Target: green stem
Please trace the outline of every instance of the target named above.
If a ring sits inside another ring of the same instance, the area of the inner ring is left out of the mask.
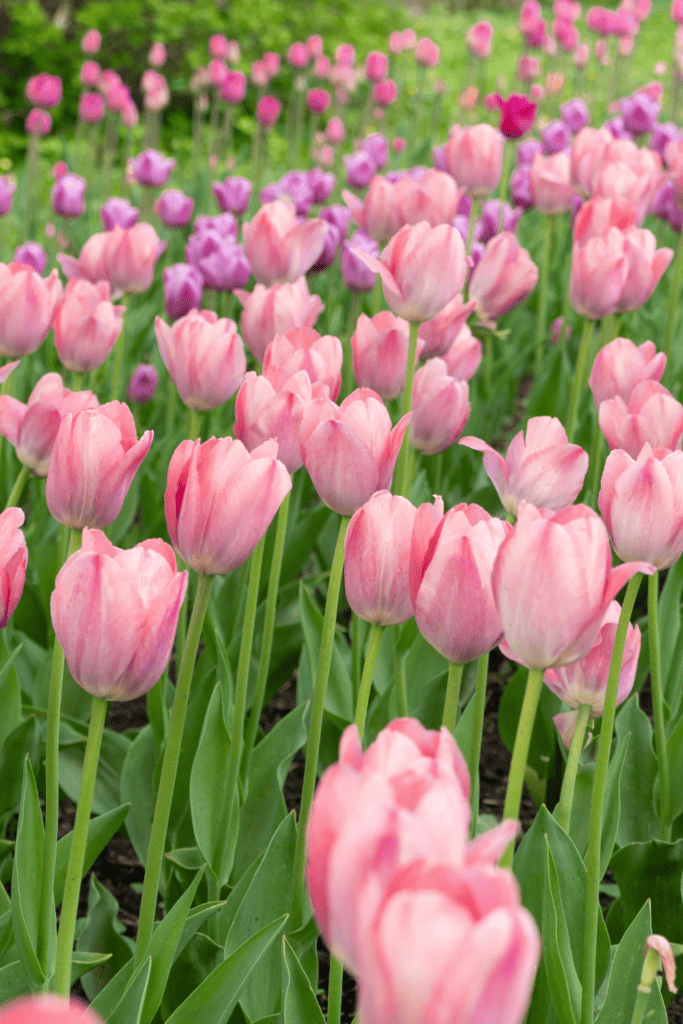
[[[663,709],[663,704],[658,617],[659,572],[655,572],[648,578],[648,608],[650,676],[655,739],[660,781],[660,840],[669,843],[671,834],[670,809],[670,785],[668,756]]]
[[[340,1024],[341,1018],[342,989],[343,979],[343,964],[331,955],[328,985],[328,1011],[327,1020],[328,1024]]]
[[[468,229],[468,235],[466,249],[466,254],[471,256],[474,229],[478,212],[478,200],[473,196],[472,199]]]
[[[586,730],[591,713],[591,706],[583,703],[579,708],[577,720],[571,742],[562,783],[560,798],[554,813],[555,818],[563,830],[568,834],[580,756],[583,749]]]
[[[401,405],[401,417],[411,411],[413,385],[418,336],[420,324],[416,322],[410,322],[410,333],[405,380]],[[397,461],[395,473],[395,495],[407,496],[408,480],[409,427],[405,433]]]
[[[228,879],[224,876],[223,863],[230,830],[232,811],[235,804],[241,754],[242,738],[253,636],[256,617],[265,539],[264,533],[251,554],[248,588],[235,687],[233,721],[227,776],[219,822],[218,834],[219,838],[212,870],[219,882],[224,884]]]
[[[83,389],[83,382],[84,374],[81,372],[71,371],[71,390],[75,392]]]
[[[59,800],[59,732],[63,675],[65,658],[63,649],[55,636],[49,688],[46,727],[45,799],[45,832],[41,878],[37,948],[38,961],[46,974],[48,950],[54,900],[54,880],[56,860],[56,848],[58,836]],[[62,526],[62,535],[69,535],[68,557],[76,551],[80,544],[81,531]]]
[[[84,757],[80,788],[64,891],[57,942],[56,965],[53,988],[56,995],[68,996],[71,982],[71,964],[74,937],[87,839],[101,744],[109,702],[101,698],[93,697],[90,722]]]
[[[333,652],[337,610],[343,572],[344,554],[344,542],[350,519],[342,515],[330,573],[323,622],[317,673],[311,710],[311,717],[305,759],[305,766],[295,852],[293,875],[293,928],[298,928],[303,921],[305,900],[305,883],[306,829],[315,787],[326,692]]]
[[[271,564],[265,610],[263,634],[255,693],[250,715],[246,728],[244,746],[242,773],[244,780],[248,780],[250,763],[264,701],[267,682],[269,673],[282,562],[287,531],[291,490],[285,497],[278,511],[276,525],[276,532]]]
[[[593,332],[593,321],[585,319],[574,374],[572,381],[566,427],[568,440],[572,444],[576,425],[576,420],[581,392],[584,381],[585,370]]]
[[[603,438],[602,432],[600,431],[597,410],[593,425],[593,433],[589,458],[589,462],[588,483],[586,493],[586,503],[594,508],[598,496],[600,479],[601,479],[600,469],[601,453]]]
[[[479,803],[479,763],[481,752],[482,738],[485,714],[489,658],[489,652],[485,652],[477,661],[477,675],[475,695],[475,706],[471,747],[468,767],[471,781],[471,838],[475,838],[478,817]]]
[[[125,340],[127,332],[126,329],[126,319],[124,316],[124,326],[114,347],[114,360],[112,370],[110,401],[120,400],[122,389]],[[122,303],[127,306],[129,301],[127,295],[121,299]]]
[[[499,215],[498,233],[502,232],[503,228],[503,213],[504,209],[503,204],[507,200],[508,185],[511,169],[511,164],[515,148],[509,141],[505,140],[504,143],[499,195],[500,202]]]
[[[544,237],[542,257],[540,267],[539,293],[535,361],[535,370],[538,374],[542,360],[543,352],[543,344],[546,334],[549,270],[553,228],[553,216],[545,216]]]
[[[530,743],[543,683],[543,669],[529,669],[528,677],[513,750],[508,779],[503,815],[505,819],[518,819]],[[501,867],[511,867],[514,853],[514,842],[511,842],[499,862]]]
[[[463,675],[464,665],[451,662],[448,663],[448,672],[447,687],[443,714],[442,723],[451,733],[454,731],[458,718],[460,693]]]
[[[400,627],[397,625],[393,627],[394,633],[394,673],[396,685],[397,701],[399,713],[399,717],[408,717],[409,713],[405,669],[404,654],[397,649],[399,636]]]
[[[153,932],[161,869],[186,714],[197,651],[214,577],[199,574],[195,599],[176,686],[176,690],[169,725],[146,861],[135,954],[135,966],[139,965],[146,955]]]
[[[23,465],[17,476],[14,484],[6,502],[5,509],[17,506],[23,492],[31,471],[30,467]]]
[[[366,655],[356,706],[354,721],[358,729],[360,740],[362,746],[365,723],[376,663],[385,627],[381,624],[373,623],[371,627],[366,650]]]
[[[671,363],[673,340],[681,291],[683,284],[683,232],[680,232],[674,267],[674,272],[670,285],[668,310],[663,349],[667,358],[667,377],[671,377],[673,370]]]
[[[642,577],[642,573],[636,573],[629,581],[617,626],[605,695],[590,809],[588,850],[586,856],[587,880],[585,905],[586,909],[581,983],[582,987],[582,1001],[581,1024],[594,1024],[595,961],[599,906],[600,860],[603,807],[614,722],[621,664],[628,625]]]
[[[200,436],[202,421],[202,413],[195,409],[188,409],[187,426],[188,438],[193,441],[197,440]]]
[[[168,389],[165,422],[165,437],[170,438],[173,432],[175,413],[177,402],[177,391],[173,381],[169,374],[168,383]]]

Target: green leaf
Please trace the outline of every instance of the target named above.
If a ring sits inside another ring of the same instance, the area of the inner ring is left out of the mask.
[[[562,905],[556,868],[552,856],[546,834],[546,861],[545,868],[542,919],[543,959],[551,995],[560,1024],[576,1024],[581,1014],[581,984],[575,967],[570,945],[569,935]]]
[[[652,933],[665,935],[671,942],[683,942],[683,902],[681,898],[681,885],[683,873],[683,839],[670,843],[654,840],[643,843],[633,843],[616,851],[609,864],[619,886],[621,896],[610,909],[608,924],[614,939],[618,939],[629,924],[635,919],[646,900],[651,899]],[[613,933],[612,927],[617,911],[620,915],[619,934]]]
[[[531,738],[528,759],[528,763],[536,772],[541,779],[547,778],[549,764],[554,752],[556,730],[551,718],[561,709],[561,700],[545,686],[542,689]],[[516,671],[505,687],[498,711],[498,725],[501,736],[508,750],[512,751],[527,683],[528,669],[522,668]]]
[[[186,871],[196,872],[205,864],[205,860],[198,847],[186,847],[174,849],[165,854],[166,859],[175,865]]]
[[[636,841],[645,841],[659,836],[659,822],[654,808],[652,796],[657,769],[657,763],[652,747],[653,732],[651,722],[638,705],[638,695],[634,694],[622,707],[617,715],[615,725],[618,742],[630,731],[631,736],[624,760],[620,781],[621,811],[616,839],[620,847]]]
[[[335,635],[330,673],[326,695],[325,708],[329,713],[336,716],[344,722],[351,722],[353,718],[353,687],[347,666],[342,655],[339,638]],[[300,589],[300,611],[311,686],[311,692],[300,695],[306,699],[312,696],[312,683],[316,677],[323,623],[323,615],[318,608],[308,588],[301,582]]]
[[[72,956],[71,969],[71,985],[73,986],[79,978],[108,961],[111,957],[111,953],[102,953],[83,951],[75,951]]]
[[[643,965],[645,942],[652,931],[650,904],[647,900],[626,931],[617,949],[610,973],[605,1001],[596,1019],[596,1024],[619,1024],[631,1020],[635,1003],[637,987],[640,981]]]
[[[667,754],[669,767],[670,787],[670,821],[676,818],[683,810],[683,716],[677,723],[670,735],[667,742]],[[654,791],[656,801],[660,800],[660,782],[658,776]]]
[[[89,881],[88,908],[86,917],[82,924],[77,943],[78,956],[90,949],[96,949],[109,955],[107,962],[95,968],[88,976],[82,979],[82,985],[89,1000],[93,1001],[125,965],[129,964],[132,971],[130,940],[126,940],[122,935],[123,927],[117,917],[119,905],[114,895],[92,874]]]
[[[39,798],[30,762],[26,755],[24,766],[21,801],[12,876],[12,905],[15,940],[24,970],[32,986],[39,987],[44,983],[45,977],[36,953],[40,911],[40,896],[44,827]],[[51,925],[54,930],[57,926],[53,908]]]
[[[286,914],[254,934],[220,964],[168,1019],[166,1024],[225,1024],[236,1005],[242,988],[256,964],[282,931],[288,918]]]
[[[2,783],[0,790],[0,815],[15,811],[20,799],[24,758],[27,753],[31,764],[37,765],[41,743],[39,725],[32,714],[7,736],[0,757],[0,776]]]
[[[14,960],[0,968],[0,1005],[36,989],[27,975],[20,960]]]
[[[300,963],[286,936],[283,936],[283,953],[285,964],[286,979],[283,973],[283,1024],[325,1024],[325,1019],[309,980]]]
[[[613,852],[620,816],[620,781],[623,764],[630,737],[628,732],[619,742],[616,751],[609,761],[605,790],[603,807],[600,860],[600,878],[604,876]]]
[[[110,811],[91,819],[89,823],[87,840],[83,868],[83,877],[124,821],[129,811],[130,804],[126,803]],[[55,903],[58,907],[62,900],[73,833],[71,832],[58,841],[56,849],[55,880],[54,885]]]
[[[119,785],[123,763],[131,741],[126,735],[105,728],[103,735],[101,752],[98,764],[97,777],[93,801],[93,813],[99,815],[112,810],[121,805]],[[69,798],[77,802],[80,786],[86,737],[84,732],[83,741],[60,750],[60,786]]]
[[[658,601],[661,673],[663,682],[663,694],[673,713],[679,708],[681,695],[680,674],[680,649],[681,605],[683,598],[683,560],[679,560],[669,568]]]
[[[226,772],[231,746],[230,735],[225,723],[222,689],[220,683],[216,683],[207,709],[190,779],[190,804],[193,828],[197,844],[214,875],[223,884],[227,881],[232,863],[237,835],[239,808],[237,799],[233,799],[233,809],[229,840],[223,848],[222,864],[217,863],[218,852],[223,838],[220,833],[223,803],[225,798]]]
[[[147,725],[138,734],[129,747],[123,762],[120,781],[120,799],[130,803],[131,810],[126,821],[126,830],[140,862],[145,864],[156,798],[154,780],[157,758],[157,747],[153,730],[151,725]]]
[[[21,650],[21,643],[5,659],[0,672],[0,706],[4,710],[0,724],[0,750],[11,732],[21,724],[22,712],[22,697],[17,674],[13,664]]]
[[[152,968],[152,962],[151,957],[147,957],[135,971],[121,999],[112,1012],[106,1019],[108,1024],[141,1024],[141,1020]]]

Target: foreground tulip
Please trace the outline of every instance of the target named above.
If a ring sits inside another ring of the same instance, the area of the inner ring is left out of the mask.
[[[498,130],[487,124],[479,124],[469,128],[453,127],[445,147],[444,157],[447,170],[455,179],[458,185],[464,188],[468,194],[477,197],[482,197],[495,191],[499,183],[502,169],[504,139]]]
[[[186,563],[197,572],[207,575],[219,575],[231,572],[246,560],[265,533],[287,493],[291,490],[291,479],[284,464],[277,460],[277,441],[272,439],[249,452],[240,441],[229,438],[212,438],[205,442],[182,441],[171,458],[165,495],[166,522],[171,542]]]
[[[627,338],[616,338],[600,349],[596,356],[588,382],[592,392],[595,403],[598,408],[602,402],[619,396],[627,403],[634,388],[644,380],[660,381],[666,366],[666,354],[657,351],[653,341],[645,341],[639,347]]]
[[[54,443],[46,485],[46,498],[49,510],[57,521],[74,529],[97,527],[103,529],[110,525],[119,514],[133,478],[152,443],[153,431],[146,431],[138,441],[134,419],[130,410],[125,404],[115,401],[95,409],[87,409],[74,415],[68,412],[62,420]]]
[[[446,450],[456,443],[465,426],[470,414],[469,387],[466,381],[455,379],[450,373],[445,361],[437,357],[429,360],[415,373],[413,385],[412,400],[413,417],[410,426],[410,444],[425,455],[433,455]]]
[[[382,311],[371,318],[361,313],[350,343],[353,355],[353,369],[355,380],[360,387],[369,388],[377,392],[384,401],[394,398],[401,394],[404,386],[410,327],[407,321],[387,311]]]
[[[645,380],[634,388],[627,403],[619,396],[601,403],[599,410],[599,426],[611,449],[622,449],[635,460],[646,442],[656,449],[663,448],[671,450],[680,449],[683,436],[683,406],[660,384],[653,380]]]
[[[276,334],[284,334],[297,327],[313,327],[325,307],[318,295],[310,293],[305,277],[300,277],[296,282],[267,287],[258,283],[250,293],[241,289],[235,289],[234,293],[243,306],[240,322],[241,333],[245,343],[256,360],[262,361],[268,346]]]
[[[101,281],[95,284],[83,279],[75,279],[67,283],[63,301],[58,308],[53,323],[55,344],[60,360],[64,366],[78,373],[84,373],[94,369],[103,363],[116,343],[123,326],[122,318],[125,306],[113,306],[110,300],[110,287],[108,281]]]
[[[76,999],[65,1000],[55,995],[40,995],[25,996],[4,1005],[0,1009],[0,1024],[101,1024],[101,1018],[82,1002]]]
[[[13,262],[8,265],[0,264],[0,355],[6,357],[19,357],[35,352],[43,342],[52,323],[56,308],[62,297],[62,287],[58,272],[54,270],[46,280],[26,264]]]
[[[192,310],[169,327],[160,317],[155,317],[155,330],[161,356],[183,402],[188,408],[202,411],[217,408],[226,402],[239,388],[246,372],[246,359],[243,345],[233,321],[224,318],[219,320],[215,312],[207,310]]]
[[[262,207],[251,221],[243,225],[244,246],[256,280],[265,285],[272,285],[278,282],[294,282],[304,274],[322,254],[326,231],[324,223],[318,219],[305,220],[299,224],[293,205],[277,200]]]
[[[462,438],[460,444],[484,453],[484,468],[495,487],[505,511],[516,517],[521,500],[538,507],[557,511],[573,503],[581,490],[588,467],[588,454],[577,445],[568,443],[565,429],[556,417],[533,417],[528,421],[526,432],[520,431],[509,444],[505,459],[489,445],[475,437]]]
[[[341,376],[343,357],[342,345],[339,338],[329,335],[322,336],[311,327],[298,327],[284,333],[277,333],[266,350],[263,362],[263,376],[267,378],[277,392],[281,390],[289,377],[301,370],[306,370],[312,384],[323,384],[329,391],[329,395],[333,401],[337,398],[341,385]]]
[[[352,517],[345,539],[344,577],[346,597],[353,612],[366,621],[384,626],[402,623],[412,618],[414,612],[409,587],[409,568],[411,539],[416,510],[408,500],[384,490],[376,492]]]
[[[24,513],[20,508],[8,507],[0,515],[0,628],[5,628],[16,608],[22,595],[25,581],[28,553],[26,542],[20,527],[24,522]]]
[[[67,278],[84,278],[93,282],[108,280],[114,293],[139,293],[147,290],[152,282],[157,261],[166,246],[159,239],[155,230],[150,224],[143,222],[125,230],[116,224],[111,230],[91,236],[83,247],[78,259],[60,253],[58,259]]]
[[[368,500],[375,491],[390,488],[393,472],[404,435],[410,420],[410,414],[405,415],[392,431],[390,415],[377,394],[369,389],[359,389],[351,393],[338,407],[330,399],[320,398],[312,402],[304,412],[300,435],[302,458],[320,498],[329,507],[344,516],[350,516]]]
[[[522,247],[514,234],[507,232],[502,232],[489,241],[483,254],[472,273],[469,289],[470,298],[476,301],[476,311],[482,322],[492,322],[525,300],[535,287],[538,280],[538,268],[531,258],[527,250]]]
[[[188,572],[177,573],[175,558],[171,546],[160,540],[146,540],[128,550],[117,549],[99,530],[84,529],[81,548],[69,558],[58,574],[50,604],[52,622],[73,678],[92,696],[115,701],[132,700],[147,692],[161,676],[169,660],[175,636],[179,612],[187,586]]]

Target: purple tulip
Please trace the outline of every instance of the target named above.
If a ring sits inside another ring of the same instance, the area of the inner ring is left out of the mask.
[[[11,179],[4,176],[0,178],[0,215],[6,215],[10,212],[12,205],[12,198],[17,186],[15,182]]]
[[[147,149],[137,156],[132,163],[134,177],[138,183],[144,186],[158,188],[165,185],[176,163],[175,159],[171,157],[165,158],[163,154],[153,149]]]
[[[139,212],[138,208],[133,207],[127,199],[116,197],[110,197],[102,206],[100,212],[104,228],[107,231],[113,230],[114,226],[119,226],[125,229],[132,227],[137,221]]]
[[[48,255],[41,245],[36,241],[29,241],[17,247],[14,253],[14,262],[26,264],[31,267],[41,276],[46,269],[48,262]]]
[[[342,243],[340,264],[343,281],[347,288],[352,291],[371,291],[374,286],[376,275],[354,254],[353,249],[358,249],[377,258],[379,254],[379,244],[362,231],[356,231],[349,240]]]
[[[345,205],[335,204],[328,207],[322,208],[319,213],[319,218],[335,225],[339,231],[340,239],[345,239],[347,235],[351,217],[351,209]]]
[[[516,154],[517,164],[519,167],[531,165],[536,155],[543,152],[543,144],[536,138],[531,137],[524,140],[518,144]]]
[[[564,121],[558,119],[550,122],[541,132],[541,138],[543,146],[543,152],[547,155],[549,155],[566,150],[570,147],[572,139],[570,130]]]
[[[445,158],[445,150],[447,143],[442,144],[432,148],[432,162],[435,169],[445,172],[447,172],[447,168]]]
[[[262,188],[259,194],[259,201],[262,206],[281,198],[283,194],[283,191],[278,181],[274,183],[270,183]]]
[[[381,133],[373,133],[362,141],[360,149],[371,156],[375,163],[377,169],[380,170],[385,167],[388,159],[388,143],[386,137]]]
[[[212,188],[221,211],[241,216],[248,208],[252,190],[252,183],[247,177],[226,177],[225,182],[212,182]]]
[[[633,135],[637,136],[653,130],[661,109],[661,104],[648,93],[644,91],[637,91],[632,96],[623,98],[620,102],[620,106],[624,127]]]
[[[326,232],[323,250],[319,258],[314,265],[310,268],[309,273],[318,273],[330,267],[334,262],[342,237],[339,229],[335,223],[330,220],[326,220]]]
[[[456,215],[463,215],[469,218],[472,207],[472,198],[467,195],[463,195],[460,199],[456,211]]]
[[[464,242],[467,243],[469,236],[470,215],[460,214],[456,214],[452,226],[456,228],[460,234]]]
[[[175,320],[185,315],[192,309],[201,309],[202,299],[203,279],[200,271],[193,266],[185,263],[177,263],[163,269],[163,281],[166,312],[170,319]]]
[[[156,390],[159,380],[159,373],[153,365],[149,364],[141,364],[135,370],[128,384],[127,391],[127,396],[130,401],[137,404],[143,404],[151,400]]]
[[[604,125],[616,139],[632,140],[632,133],[626,128],[623,116],[618,116],[604,123]]]
[[[577,97],[569,100],[560,106],[560,112],[562,121],[568,127],[572,134],[576,134],[590,122],[590,114],[588,108],[582,99]]]
[[[214,235],[211,240],[212,244],[206,247],[198,262],[198,268],[204,280],[205,287],[215,291],[230,291],[236,288],[243,288],[251,275],[251,265],[241,246],[234,242],[218,238]]]
[[[571,200],[570,221],[572,228],[573,228],[576,217],[583,204],[583,197],[577,193],[573,193]]]
[[[282,192],[290,198],[294,204],[298,216],[305,217],[308,213],[313,202],[313,190],[310,183],[308,172],[293,170],[283,175],[279,182]]]
[[[51,192],[51,203],[53,211],[58,215],[67,218],[75,218],[83,215],[85,208],[84,197],[86,185],[86,180],[80,176],[72,173],[67,173],[58,179],[53,186]]]
[[[651,211],[653,214],[668,222],[674,231],[680,233],[683,223],[683,211],[676,206],[673,194],[673,181],[666,181],[661,187],[655,197],[652,204]]]
[[[189,222],[194,209],[194,200],[177,189],[168,189],[161,193],[154,205],[155,211],[165,225],[172,228],[186,227]]]
[[[314,204],[319,204],[325,202],[334,190],[336,182],[336,177],[334,173],[324,171],[319,167],[314,167],[308,173],[308,177],[309,185],[312,191]]]
[[[676,142],[683,137],[681,130],[672,122],[658,123],[653,126],[650,144],[650,148],[659,153],[663,160],[664,152],[668,143],[672,141]]]
[[[530,190],[530,166],[525,164],[518,167],[513,171],[510,177],[510,192],[511,198],[516,207],[521,207],[523,211],[530,209],[535,205]]]
[[[500,200],[494,199],[482,203],[481,215],[474,228],[474,238],[484,245],[499,232]],[[514,233],[523,211],[521,207],[513,209],[506,201],[503,205],[503,231]]]
[[[342,158],[346,169],[346,178],[347,184],[351,187],[361,189],[367,187],[377,170],[377,166],[374,160],[370,154],[363,150],[359,150],[352,154]]]

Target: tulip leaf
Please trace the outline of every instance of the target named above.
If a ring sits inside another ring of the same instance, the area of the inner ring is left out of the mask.
[[[129,983],[122,995],[121,999],[106,1018],[107,1024],[141,1024],[141,1020],[152,969],[152,958],[147,956],[133,973]]]
[[[89,972],[105,963],[111,959],[112,954],[83,951],[75,951],[72,956],[71,969],[71,985],[73,986],[75,982]]]
[[[22,791],[11,885],[14,935],[22,965],[32,987],[39,988],[45,982],[45,976],[36,954],[40,912],[40,896],[44,834],[43,819],[36,785],[28,756],[24,758]],[[53,907],[51,921],[52,930],[56,930],[56,917]]]
[[[616,734],[619,741],[630,731],[631,736],[622,767],[620,785],[621,811],[616,841],[620,847],[636,841],[646,841],[659,835],[659,824],[653,802],[653,790],[657,769],[657,762],[652,748],[653,734],[651,722],[640,708],[636,693],[622,707],[616,717]]]
[[[3,912],[0,918],[0,958],[4,957],[14,942],[12,909],[10,903],[9,909]],[[1,890],[4,892],[4,888]]]
[[[313,684],[317,673],[323,622],[323,615],[318,608],[308,587],[301,582],[299,591],[300,599],[300,612],[304,638],[297,689],[298,703],[313,698]],[[328,684],[325,702],[325,710],[343,723],[351,722],[353,718],[353,689],[351,679],[338,637],[335,636]],[[346,655],[351,653],[346,645]]]
[[[92,819],[89,823],[87,841],[82,873],[83,878],[96,859],[125,820],[131,805],[127,803]],[[58,841],[56,849],[55,879],[54,883],[55,903],[58,907],[62,900],[73,833],[71,832]]]
[[[224,960],[223,945],[216,942],[203,932],[198,932],[178,956],[169,977],[160,1008],[161,1016],[165,1020],[181,1005]]]
[[[667,742],[667,753],[669,769],[670,787],[670,821],[676,818],[683,810],[683,716],[677,723],[670,735]],[[654,789],[655,800],[658,804],[660,797],[660,781],[658,776]]]
[[[0,748],[1,750],[7,737],[21,724],[22,716],[22,702],[21,691],[16,670],[14,666],[14,661],[20,654],[22,645],[20,643],[8,656],[0,669],[0,705],[4,711],[0,723]]]
[[[187,871],[195,872],[205,864],[205,860],[198,847],[192,847],[178,848],[167,852],[165,857],[173,864]]]
[[[40,729],[34,715],[30,715],[6,737],[0,756],[0,776],[2,783],[0,790],[0,816],[15,811],[19,803],[22,785],[22,778],[24,758],[27,753],[31,764],[37,766],[41,747]]]
[[[126,830],[139,860],[145,864],[156,798],[154,779],[158,752],[152,725],[146,725],[138,734],[129,747],[123,762],[120,781],[120,792],[121,800],[130,802],[131,809],[126,821]]]
[[[93,802],[93,813],[99,815],[115,809],[122,803],[119,790],[119,783],[124,760],[131,741],[126,735],[105,728],[103,735]],[[69,798],[77,803],[80,787],[86,738],[84,729],[82,741],[61,749],[59,762],[60,786]]]
[[[681,606],[683,599],[683,559],[679,558],[676,563],[667,570],[666,578],[658,599],[658,609],[661,673],[663,684],[663,695],[671,710],[673,722],[677,719],[683,690],[681,683],[680,640],[681,620]]]
[[[188,997],[169,1017],[165,1024],[225,1024],[235,1007],[243,986],[248,979],[252,970],[282,931],[288,918],[284,915],[253,934],[222,962]]]
[[[282,939],[285,970],[283,974],[283,994],[282,998],[283,1012],[283,1024],[325,1024],[325,1019],[311,984],[286,936]]]
[[[92,874],[89,881],[88,906],[86,918],[82,923],[77,944],[77,953],[80,954],[90,949],[96,949],[109,954],[108,962],[96,967],[88,976],[82,979],[82,985],[89,1000],[93,1001],[126,964],[131,965],[131,941],[122,935],[123,925],[118,921],[117,914],[120,906],[114,895]]]
[[[610,908],[608,923],[613,941],[620,939],[626,928],[634,920],[647,899],[651,899],[652,929],[653,933],[665,935],[670,942],[683,942],[683,902],[681,896],[681,886],[683,874],[683,838],[671,843],[654,839],[647,842],[629,844],[615,852],[610,862],[610,868],[616,879],[621,896]]]
[[[605,1000],[596,1019],[596,1024],[619,1024],[631,1020],[635,1003],[637,987],[640,981],[646,939],[652,932],[650,904],[647,900],[627,929],[618,946],[611,967]],[[662,998],[657,985],[653,985],[653,991],[649,999],[645,1012],[645,1017],[654,1024],[665,1024],[666,1018]],[[648,1016],[648,1012],[654,1012],[654,1016]]]
[[[581,985],[575,966],[570,945],[569,935],[562,905],[557,872],[546,834],[546,857],[542,911],[542,934],[543,960],[550,991],[560,1024],[576,1024],[581,1015]]]
[[[133,480],[127,492],[122,505],[121,510],[116,518],[109,528],[109,538],[114,545],[119,545],[121,541],[128,533],[136,513],[139,501],[139,482],[136,475]]]

